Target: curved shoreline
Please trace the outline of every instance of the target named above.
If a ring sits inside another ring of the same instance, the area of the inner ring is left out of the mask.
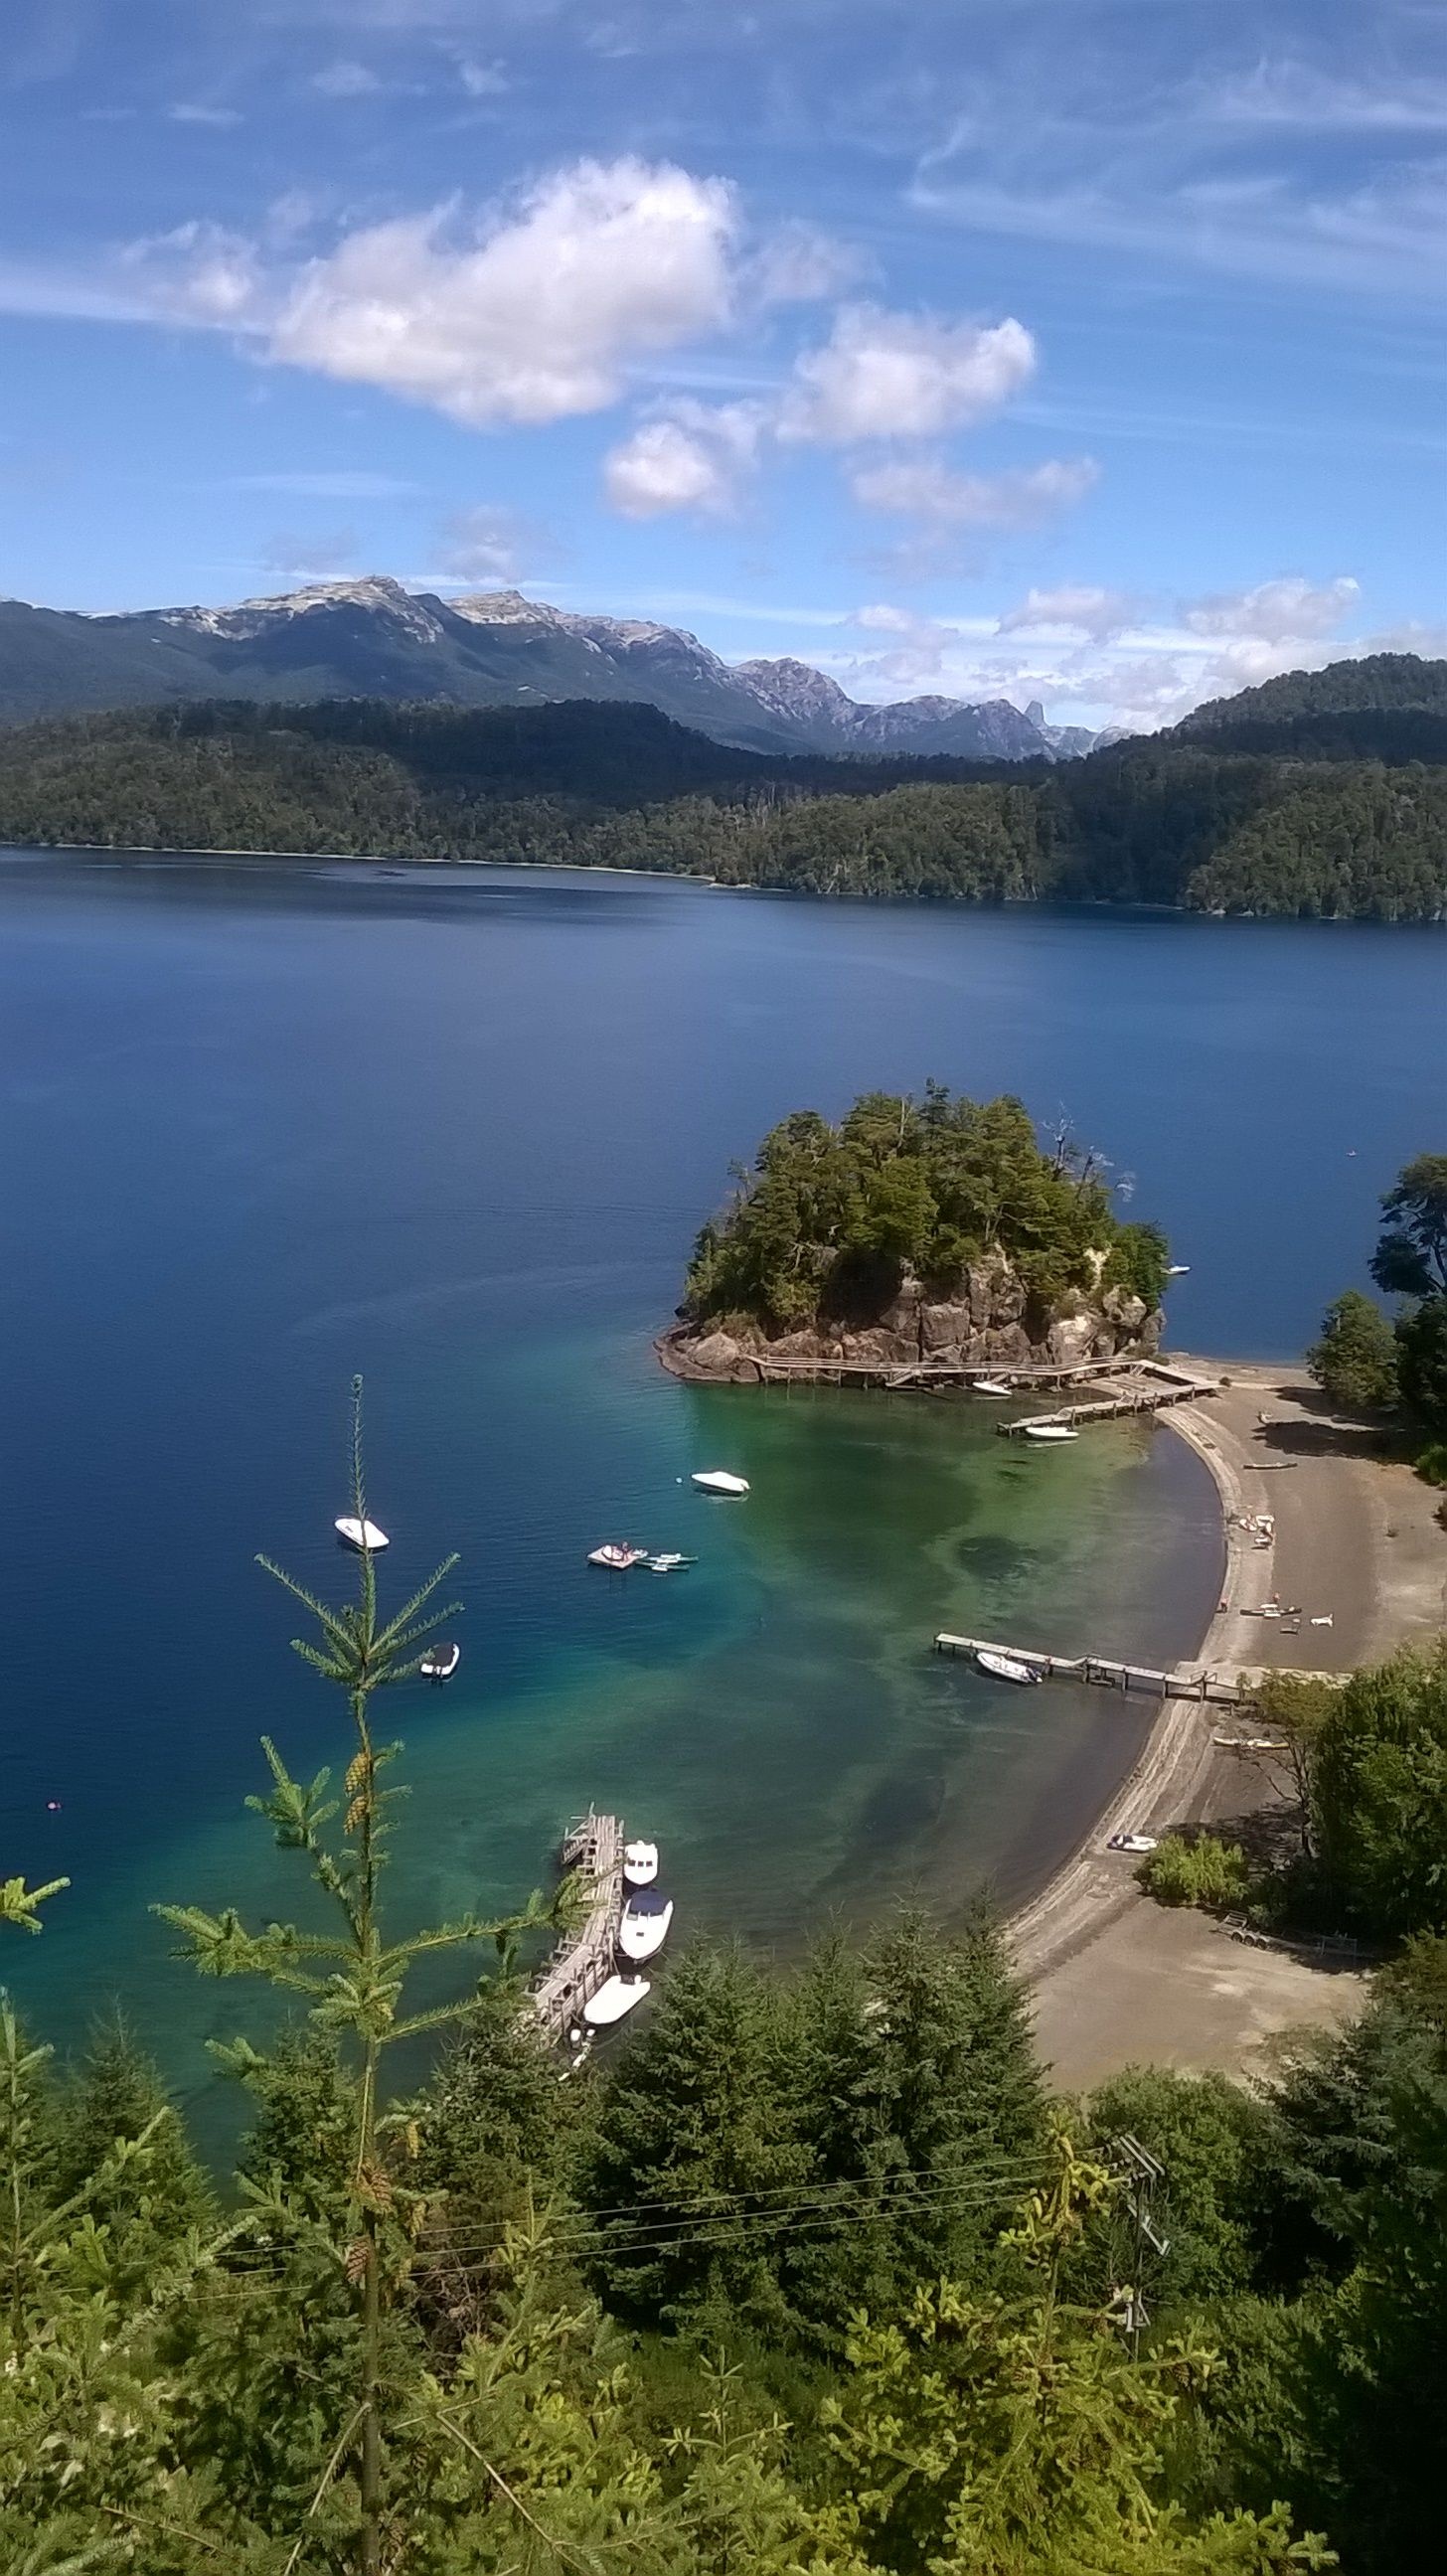
[[[1007,1919],[1005,1930],[1022,1973],[1034,1980],[1082,1945],[1100,1921],[1093,1882],[1096,1853],[1113,1832],[1146,1828],[1180,1813],[1201,1792],[1216,1749],[1202,1736],[1200,1703],[1189,1700],[1166,1700],[1134,1763],[1084,1831],[1071,1854],[1030,1898]],[[1239,1475],[1206,1428],[1207,1418],[1194,1407],[1179,1407],[1158,1417],[1200,1457],[1211,1475],[1222,1506],[1222,1570],[1218,1609],[1212,1616],[1192,1660],[1209,1665],[1233,1661],[1237,1622],[1244,1607],[1246,1552],[1233,1542],[1233,1522],[1246,1499]],[[1077,1911],[1089,1899],[1089,1921],[1077,1920]]]
[[[1107,1850],[1109,1834],[1129,1828],[1162,1831],[1186,1821],[1232,1823],[1276,1798],[1265,1778],[1215,1743],[1218,1720],[1193,1699],[1165,1703],[1136,1764],[1068,1861],[1006,1925],[1016,1965],[1031,1988],[1041,2046],[1061,2085],[1086,2089],[1126,2064],[1147,2060],[1243,2073],[1282,2029],[1306,2022],[1333,2024],[1356,2008],[1360,1973],[1325,1974],[1289,1949],[1263,1952],[1233,1944],[1217,1919],[1185,1909],[1163,1911],[1137,1887],[1133,1859]],[[1209,1467],[1222,1501],[1226,1558],[1219,1606],[1203,1637],[1200,1661],[1222,1667],[1345,1672],[1437,1635],[1447,1623],[1447,1548],[1435,1516],[1437,1498],[1362,1425],[1336,1417],[1300,1365],[1230,1362],[1210,1408],[1182,1407],[1169,1421]],[[1233,1524],[1242,1510],[1275,1515],[1274,1545],[1260,1550]],[[1273,1596],[1303,1605],[1295,1627],[1253,1616]]]

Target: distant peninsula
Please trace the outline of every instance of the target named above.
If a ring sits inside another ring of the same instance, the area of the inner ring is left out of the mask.
[[[486,709],[357,697],[303,703],[203,702],[58,717],[0,731],[0,839],[28,845],[631,868],[796,894],[945,901],[1143,904],[1222,914],[1414,921],[1447,919],[1447,663],[1385,654],[1286,677],[1200,710],[1171,732],[1120,742],[1080,758],[964,759],[756,752],[681,725],[653,705],[573,700]]]
[[[658,1346],[665,1365],[679,1375],[713,1379],[756,1379],[760,1360],[838,1361],[870,1367],[917,1363],[1067,1366],[1122,1355],[1150,1356],[1158,1348],[1170,1250],[1157,1227],[1120,1219],[1099,1160],[1063,1138],[1044,1148],[1024,1104],[1010,1096],[980,1103],[931,1083],[920,1100],[877,1092],[861,1096],[836,1126],[811,1109],[789,1115],[765,1137],[726,1212],[702,1227],[677,1321]]]

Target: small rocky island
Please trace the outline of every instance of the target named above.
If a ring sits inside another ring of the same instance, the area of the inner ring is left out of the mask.
[[[735,1198],[698,1236],[676,1324],[657,1343],[665,1367],[688,1378],[752,1380],[764,1364],[793,1360],[888,1368],[910,1364],[1067,1366],[1123,1356],[1151,1357],[1159,1345],[1169,1247],[1157,1227],[1122,1221],[1100,1159],[1061,1136],[1042,1146],[1026,1107],[1009,1096],[980,1104],[931,1083],[921,1100],[872,1092],[859,1098],[837,1126],[812,1111],[796,1112],[766,1135],[751,1170],[738,1169]]]

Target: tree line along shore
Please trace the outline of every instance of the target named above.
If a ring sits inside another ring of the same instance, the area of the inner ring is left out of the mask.
[[[350,699],[300,705],[210,702],[45,720],[0,732],[0,837],[25,844],[369,856],[628,868],[801,893],[945,900],[1157,904],[1208,912],[1433,921],[1447,913],[1447,665],[1386,654],[1275,682],[1200,711],[1179,727],[1058,764],[777,757],[732,749],[679,726],[651,707],[572,702],[484,711]]]

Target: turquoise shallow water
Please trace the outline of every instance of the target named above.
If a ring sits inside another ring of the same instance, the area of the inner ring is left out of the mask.
[[[775,904],[673,884],[550,879],[16,859],[0,867],[0,1179],[12,1223],[0,1287],[0,1639],[7,1679],[1,1823],[5,1867],[74,1878],[40,1942],[9,1945],[6,1968],[25,2007],[62,2041],[117,1992],[188,2091],[204,2082],[203,2036],[252,2017],[250,1998],[169,1969],[146,1903],[158,1896],[296,1912],[291,1872],[242,1810],[266,1727],[301,1771],[346,1752],[327,1695],[286,1653],[292,1617],[251,1563],[258,1546],[335,1590],[347,1378],[367,1372],[373,1509],[395,1535],[386,1571],[399,1592],[457,1546],[465,1663],[448,1692],[398,1695],[412,1788],[393,1883],[404,1916],[517,1895],[542,1874],[564,1815],[594,1796],[662,1838],[681,1916],[790,1948],[826,1914],[869,1915],[903,1889],[952,1906],[984,1882],[1008,1900],[1059,1857],[1142,1723],[1096,1693],[1000,1691],[928,1652],[940,1625],[1162,1657],[1195,1644],[1216,1593],[1215,1510],[1205,1471],[1167,1431],[1120,1424],[1044,1457],[995,1439],[992,1414],[915,1399],[686,1389],[657,1370],[648,1337],[668,1312],[694,1227],[765,1124],[806,1099],[835,1110],[863,1085],[941,1078],[1071,1111],[1137,1178],[1135,1206],[1168,1219],[1193,1267],[1181,1337],[1225,1351],[1290,1347],[1370,1239],[1373,1194],[1426,1133],[1438,1081],[1440,944],[1424,936]],[[670,1580],[593,1574],[584,1551],[610,1534],[698,1551],[699,1566]],[[702,1502],[682,1480],[701,1463],[739,1466],[754,1486],[739,1509]]]

